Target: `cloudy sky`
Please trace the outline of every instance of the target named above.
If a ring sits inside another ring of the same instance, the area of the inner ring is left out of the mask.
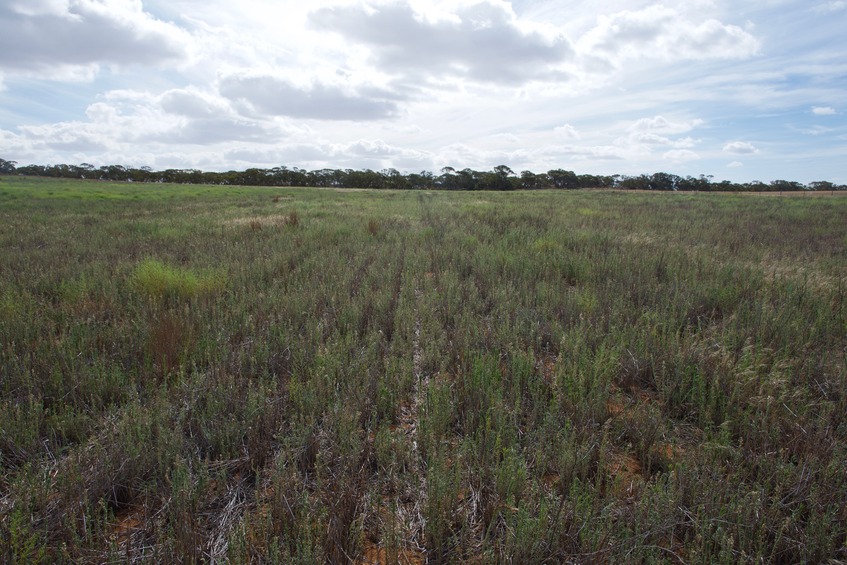
[[[1,0],[0,5],[0,157],[23,164],[81,163],[222,170],[272,166],[439,171],[443,167],[490,169],[499,164],[539,173],[556,167],[596,174],[639,174],[660,171],[738,181],[782,179],[847,183],[847,0],[538,1],[468,0],[359,1],[335,0]]]

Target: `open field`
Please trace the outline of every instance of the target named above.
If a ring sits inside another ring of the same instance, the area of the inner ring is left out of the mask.
[[[3,177],[0,188],[0,562],[151,563],[230,561],[236,563],[654,563],[823,562],[847,558],[847,199],[700,194],[596,192],[408,192],[117,184]]]

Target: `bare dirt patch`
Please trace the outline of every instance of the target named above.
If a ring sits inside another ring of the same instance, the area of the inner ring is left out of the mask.
[[[355,565],[422,565],[426,562],[426,558],[424,554],[418,551],[405,549],[401,549],[395,552],[392,552],[385,548],[371,542],[367,542],[364,547],[361,558],[355,561]]]
[[[628,501],[633,499],[637,496],[644,484],[643,468],[637,458],[631,454],[614,451],[608,455],[608,472],[610,493],[620,500]]]

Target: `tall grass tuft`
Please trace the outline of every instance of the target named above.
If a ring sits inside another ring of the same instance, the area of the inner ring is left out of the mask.
[[[158,260],[150,258],[143,261],[136,266],[131,277],[132,286],[140,293],[154,299],[161,300],[178,300],[183,301],[220,291],[225,287],[225,279],[222,274],[210,271],[197,273],[187,269],[168,265]]]

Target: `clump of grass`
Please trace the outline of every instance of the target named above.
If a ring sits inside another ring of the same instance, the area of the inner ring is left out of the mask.
[[[166,376],[179,365],[180,358],[190,341],[190,329],[181,318],[171,315],[164,315],[152,323],[148,340],[148,352],[151,359],[158,368],[160,376]]]
[[[286,223],[289,227],[295,228],[300,225],[300,219],[297,211],[293,211],[289,213]]]
[[[197,273],[187,269],[168,265],[156,259],[145,259],[133,271],[131,280],[134,288],[140,293],[155,299],[188,300],[200,296],[210,294],[223,289],[226,280],[220,273],[210,272]]]
[[[11,288],[5,288],[0,293],[0,317],[8,324],[25,319],[27,309],[29,305],[27,297],[23,296],[18,292],[13,291]]]
[[[368,233],[372,236],[376,236],[379,232],[380,228],[379,222],[374,219],[370,219],[368,222],[367,229]]]

